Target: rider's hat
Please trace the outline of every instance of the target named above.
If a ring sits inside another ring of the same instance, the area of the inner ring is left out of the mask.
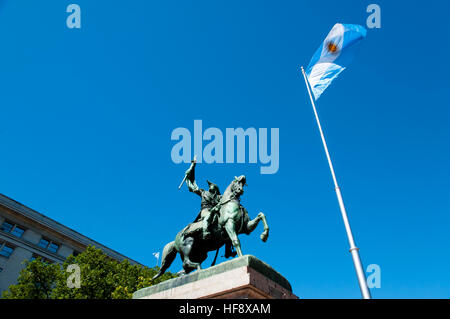
[[[219,192],[219,188],[216,184],[211,182],[208,180],[207,181],[207,182],[210,188],[212,185],[214,189],[215,188],[217,192]]]

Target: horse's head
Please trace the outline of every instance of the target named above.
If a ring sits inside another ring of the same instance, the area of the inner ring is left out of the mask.
[[[231,184],[231,190],[235,196],[237,198],[238,198],[244,193],[244,189],[243,187],[247,185],[246,183],[246,179],[245,175],[241,175],[241,176],[235,178]]]
[[[239,200],[239,198],[244,192],[243,186],[247,185],[246,182],[246,178],[244,175],[240,175],[242,176],[236,177],[234,179],[229,185],[226,189],[222,196],[221,202],[223,203],[233,199]]]

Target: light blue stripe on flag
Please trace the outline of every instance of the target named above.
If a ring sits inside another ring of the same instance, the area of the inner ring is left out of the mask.
[[[306,74],[314,96],[316,101],[323,92],[330,84],[346,67],[351,61],[353,57],[355,47],[366,35],[366,29],[360,25],[348,24],[343,24],[337,23],[334,26],[321,45],[317,50],[311,60],[306,70]]]

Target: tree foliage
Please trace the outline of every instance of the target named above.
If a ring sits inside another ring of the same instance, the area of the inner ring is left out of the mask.
[[[26,261],[26,267],[22,269],[16,285],[11,285],[8,290],[3,293],[2,297],[8,299],[46,299],[51,298],[52,292],[60,270],[60,266],[57,264],[50,264],[44,261],[40,257],[32,261]]]
[[[127,260],[119,262],[110,258],[99,249],[90,246],[83,252],[76,256],[70,255],[62,265],[58,264],[48,264],[39,258],[31,262],[27,262],[26,266],[21,272],[16,284],[10,286],[8,291],[4,292],[1,297],[11,299],[129,299],[136,290],[153,285],[176,276],[168,272],[153,282],[151,278],[157,273],[158,267],[150,268],[132,264]],[[80,288],[71,288],[67,283],[72,273],[66,271],[68,266],[74,264],[78,265],[80,269]]]

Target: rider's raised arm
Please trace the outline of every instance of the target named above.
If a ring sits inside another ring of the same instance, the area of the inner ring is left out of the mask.
[[[195,171],[196,161],[196,157],[194,157],[194,159],[191,164],[190,168],[186,171],[186,183],[190,192],[192,192],[200,196],[202,196],[203,190],[198,187],[195,181]]]
[[[203,190],[198,187],[195,181],[196,180],[192,180],[186,179],[186,183],[190,192],[192,192],[200,196],[202,196],[202,194]]]

